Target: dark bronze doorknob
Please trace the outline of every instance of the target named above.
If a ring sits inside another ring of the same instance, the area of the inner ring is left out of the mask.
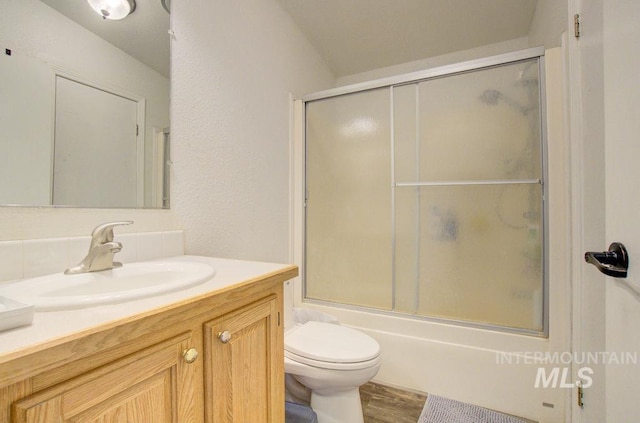
[[[609,246],[609,250],[604,252],[585,252],[585,261],[594,265],[603,273],[609,276],[620,278],[626,278],[629,264],[629,257],[626,249],[622,243],[614,242]]]

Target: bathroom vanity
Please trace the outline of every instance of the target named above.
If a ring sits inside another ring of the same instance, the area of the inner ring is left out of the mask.
[[[37,313],[32,325],[0,333],[0,423],[39,422],[284,422],[283,315],[283,282],[297,276],[298,268],[293,266],[196,257],[215,267],[216,275],[209,281],[187,290],[135,301],[76,310]]]

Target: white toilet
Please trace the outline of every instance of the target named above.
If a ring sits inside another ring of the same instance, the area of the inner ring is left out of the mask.
[[[381,361],[380,346],[373,338],[356,330],[336,324],[313,321],[309,321],[304,324],[292,328],[285,333],[285,372],[292,375],[295,379],[311,390],[310,405],[317,414],[319,423],[363,423],[363,417],[359,391],[359,387],[373,378],[379,370]]]

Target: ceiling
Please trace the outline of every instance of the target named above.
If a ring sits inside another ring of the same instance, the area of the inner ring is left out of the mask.
[[[337,78],[366,71],[527,36],[538,0],[277,0],[290,15],[311,43],[323,57]],[[84,0],[40,0],[164,75],[169,77],[169,15],[163,8],[160,0],[136,0],[137,6],[133,14],[120,21],[103,20]]]
[[[337,77],[354,74],[382,67],[394,65],[526,36],[527,36],[538,0],[278,0],[322,56]]]
[[[115,21],[102,19],[90,6],[85,0],[41,0],[41,1],[127,53],[168,78],[169,74],[170,55],[169,40],[169,15],[163,7],[160,0],[136,0],[136,9],[132,14],[123,20]]]

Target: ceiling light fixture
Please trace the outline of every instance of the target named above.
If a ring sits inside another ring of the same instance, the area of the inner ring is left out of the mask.
[[[90,6],[99,14],[105,19],[118,20],[125,18],[135,10],[136,6],[135,0],[87,0]]]

